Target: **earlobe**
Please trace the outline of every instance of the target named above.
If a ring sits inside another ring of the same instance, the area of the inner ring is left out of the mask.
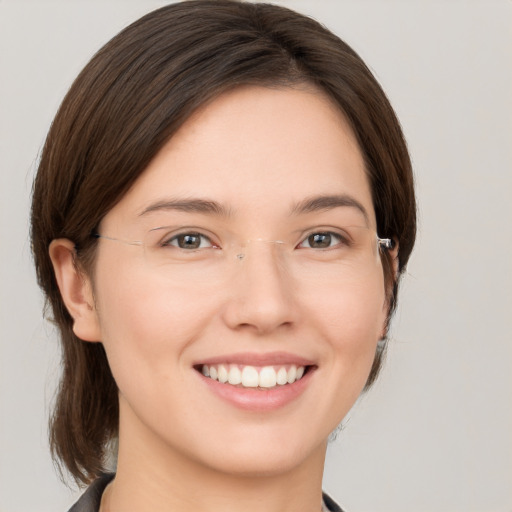
[[[78,268],[75,261],[76,255],[74,243],[67,239],[55,239],[50,243],[49,253],[53,266],[58,286],[65,305],[73,320],[73,330],[76,336],[85,341],[97,342],[101,340],[99,320],[95,306],[91,283],[89,277]]]

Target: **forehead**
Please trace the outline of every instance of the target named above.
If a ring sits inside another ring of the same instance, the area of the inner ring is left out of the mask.
[[[198,198],[211,199],[221,204],[231,211],[255,215],[289,209],[309,197],[325,195],[351,195],[374,217],[370,190],[362,156],[353,132],[343,115],[327,96],[314,87],[288,88],[272,88],[244,86],[224,94],[194,113],[160,151],[127,194],[108,216],[134,218],[154,203],[169,198]]]

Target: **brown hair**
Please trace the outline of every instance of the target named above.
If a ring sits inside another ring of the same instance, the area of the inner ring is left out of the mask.
[[[192,0],[167,6],[150,13],[123,30],[97,53],[78,76],[62,103],[46,139],[33,189],[31,234],[38,281],[44,292],[61,335],[63,372],[51,422],[51,446],[53,455],[64,464],[77,481],[89,482],[103,471],[107,443],[116,437],[118,426],[118,392],[101,343],[83,343],[72,332],[73,321],[60,296],[48,252],[49,243],[55,238],[68,238],[76,244],[77,265],[91,273],[96,239],[91,236],[104,216],[124,195],[164,144],[196,109],[225,91],[242,84],[277,86],[311,83],[323,90],[339,107],[350,123],[359,142],[368,173],[380,236],[393,237],[399,244],[399,273],[405,268],[415,240],[416,211],[410,160],[399,123],[384,93],[364,63],[350,47],[314,20],[279,6],[222,0]],[[390,300],[390,317],[394,308],[398,283],[389,256],[383,255],[386,282],[393,290]],[[382,351],[378,349],[367,385],[373,383],[381,363]]]

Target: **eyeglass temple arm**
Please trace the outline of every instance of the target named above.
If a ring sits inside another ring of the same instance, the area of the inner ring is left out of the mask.
[[[97,233],[92,233],[91,236],[95,238],[100,238],[113,241],[119,242],[130,245],[139,245],[137,246],[143,245],[143,242],[139,240],[134,241],[130,241],[122,240],[117,238],[111,237]]]
[[[380,248],[388,250],[390,250],[394,248],[395,244],[394,240],[389,238],[384,238],[377,237],[377,242]]]

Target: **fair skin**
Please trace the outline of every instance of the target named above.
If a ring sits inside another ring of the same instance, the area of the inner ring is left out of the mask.
[[[321,500],[321,483],[328,436],[353,405],[368,377],[378,341],[384,333],[387,308],[382,267],[378,257],[368,257],[364,264],[332,267],[339,264],[313,260],[312,267],[335,268],[313,278],[304,270],[314,249],[301,243],[313,231],[322,233],[345,222],[375,231],[375,216],[361,152],[347,122],[326,97],[313,88],[274,89],[258,87],[241,87],[223,95],[195,113],[157,155],[132,188],[104,218],[98,231],[103,235],[127,241],[141,240],[149,229],[163,225],[184,226],[191,232],[203,234],[201,252],[193,253],[194,262],[180,262],[176,269],[148,264],[148,249],[100,238],[93,283],[73,267],[73,243],[63,239],[52,242],[50,252],[63,298],[74,320],[74,331],[82,340],[103,343],[119,390],[120,424],[118,471],[102,501],[102,511],[214,511],[319,512]],[[216,381],[200,373],[203,366],[218,366],[279,368],[306,367],[304,378],[290,384],[253,388]],[[231,240],[248,243],[241,258],[232,258],[220,273],[213,259],[227,251]],[[314,197],[344,197],[345,203],[307,209],[298,207]],[[301,259],[296,267],[288,266],[281,256],[281,240]],[[215,202],[223,211],[197,207],[197,199]],[[319,256],[329,258],[338,253],[338,238],[332,238],[332,251]],[[192,274],[194,279],[182,277],[196,266]]]

